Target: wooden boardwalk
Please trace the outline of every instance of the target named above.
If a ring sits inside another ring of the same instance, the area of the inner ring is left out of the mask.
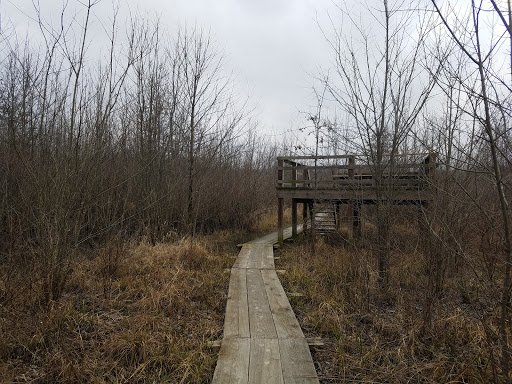
[[[289,384],[293,383],[308,384],[319,383],[309,348],[274,268],[273,243],[277,242],[277,233],[244,244],[232,269],[229,288],[224,327],[224,335],[212,384],[252,383],[272,384],[276,383]],[[285,232],[285,237],[289,237],[292,233],[290,229]]]

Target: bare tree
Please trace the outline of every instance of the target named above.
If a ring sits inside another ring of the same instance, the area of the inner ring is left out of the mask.
[[[212,38],[201,29],[196,27],[190,32],[186,31],[178,37],[177,52],[180,59],[180,83],[183,87],[181,115],[184,119],[187,151],[187,183],[186,222],[192,235],[196,230],[196,218],[198,214],[200,193],[201,187],[198,178],[201,171],[198,160],[202,158],[206,161],[201,164],[206,165],[213,160],[226,142],[233,139],[233,135],[243,127],[245,113],[236,107],[234,103],[231,79],[222,73],[223,57],[215,50]]]
[[[337,78],[331,77],[324,82],[340,108],[348,114],[355,136],[352,146],[360,153],[369,157],[375,181],[376,195],[376,215],[377,219],[379,278],[383,286],[387,286],[389,279],[389,256],[390,250],[389,237],[391,204],[385,202],[393,200],[393,186],[385,183],[383,179],[384,172],[394,166],[396,156],[407,144],[411,131],[428,100],[434,84],[433,78],[437,72],[435,65],[430,76],[423,73],[426,58],[424,54],[425,38],[429,28],[429,19],[426,14],[421,14],[409,7],[405,10],[403,3],[383,0],[378,9],[366,8],[363,17],[371,19],[370,24],[365,23],[340,5],[339,9],[343,19],[341,28],[337,29],[333,18],[334,36],[328,40],[335,56]]]
[[[482,149],[489,154],[489,163],[481,162],[484,170],[492,176],[500,209],[501,223],[498,229],[503,248],[503,276],[501,292],[501,312],[499,329],[501,349],[501,366],[503,382],[510,382],[510,364],[509,331],[510,318],[512,243],[510,208],[507,193],[511,186],[507,175],[510,171],[511,160],[510,154],[505,151],[510,123],[510,102],[511,88],[502,71],[502,59],[511,53],[505,52],[512,42],[512,35],[510,31],[510,1],[504,11],[496,1],[491,1],[491,13],[483,1],[478,2],[472,1],[467,14],[461,14],[460,9],[456,16],[449,4],[442,9],[436,0],[431,2],[442,24],[459,51],[466,56],[475,71],[467,77],[454,76],[458,86],[464,91],[469,106],[458,105],[464,113],[472,118],[477,128],[476,138],[484,145]],[[496,15],[506,30],[499,30],[495,21]],[[505,12],[509,12],[509,18],[505,18]],[[508,70],[512,71],[512,61]]]

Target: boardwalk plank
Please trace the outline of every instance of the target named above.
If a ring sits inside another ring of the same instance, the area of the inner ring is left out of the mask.
[[[250,244],[260,244],[264,243],[269,244],[277,243],[278,239],[278,233],[277,231],[251,241]],[[283,234],[284,232],[284,239],[290,238],[292,235],[292,228],[290,227],[285,229],[284,228]],[[297,228],[298,228],[298,232],[302,231],[302,225],[298,225]]]
[[[249,316],[248,294],[247,287],[247,270],[241,270],[240,282],[241,285],[240,294],[238,297],[238,303],[239,311],[238,309],[239,319],[239,337],[250,337]]]
[[[212,384],[247,384],[249,379],[250,344],[251,340],[247,338],[236,338],[223,341],[213,378]]]
[[[273,248],[272,244],[252,244],[251,247],[251,252],[246,263],[246,267],[249,269],[274,269],[274,261]]]
[[[282,368],[281,363],[279,349],[279,343],[278,339],[252,339],[250,353],[249,382],[251,384],[283,384]]]
[[[250,337],[249,328],[248,306],[247,299],[246,270],[244,269],[232,269],[228,293],[228,298],[226,307],[226,311],[224,327],[224,338],[239,337]]]
[[[314,365],[312,360],[310,351],[306,340],[302,338],[303,339],[279,339],[279,344],[282,363],[283,375],[285,379],[285,383],[319,383]]]
[[[263,251],[262,253],[264,246],[265,248],[265,244],[251,244],[251,252],[249,256],[249,258],[247,262],[247,268],[250,269],[261,269],[262,267]]]
[[[277,338],[277,335],[265,287],[260,269],[247,269],[247,284],[248,296],[249,316],[250,334],[252,338]]]
[[[233,268],[247,268],[247,265],[251,256],[252,250],[252,244],[244,244],[241,249],[239,253],[238,257],[233,266]]]
[[[265,286],[277,333],[279,338],[304,338],[304,335],[290,305],[288,298],[279,280],[275,270],[261,270],[262,276]]]
[[[231,338],[239,336],[239,321],[238,300],[240,280],[237,272],[238,270],[233,269],[231,273],[228,292],[228,296],[226,306],[226,310],[224,324],[224,338]]]
[[[260,252],[261,252],[261,269],[273,269],[275,268],[274,259],[273,246],[270,244],[265,244],[262,248]]]

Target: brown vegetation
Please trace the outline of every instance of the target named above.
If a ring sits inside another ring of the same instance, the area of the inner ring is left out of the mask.
[[[36,289],[42,282],[31,275],[19,276],[16,282],[20,288],[30,285],[33,289],[20,291],[9,303],[0,305],[0,381],[7,383],[93,382],[142,383],[204,383],[210,380],[216,361],[216,351],[206,348],[206,341],[216,339],[221,335],[229,275],[225,272],[237,250],[234,245],[243,239],[241,235],[219,232],[214,235],[192,239],[184,239],[153,245],[147,242],[129,244],[120,241],[110,243],[97,251],[82,254],[74,263],[59,300],[47,304],[41,302]]]
[[[84,256],[98,258],[103,265],[86,278],[101,278],[106,300],[110,300],[113,276],[126,272],[122,266],[126,264],[125,243],[144,240],[153,245],[181,236],[208,233],[223,229],[249,229],[252,225],[250,218],[266,206],[273,189],[272,180],[275,145],[268,145],[255,134],[248,109],[235,93],[231,79],[223,73],[222,58],[209,35],[199,28],[181,31],[171,38],[155,23],[135,17],[123,40],[117,32],[118,20],[114,17],[105,41],[104,57],[94,59],[86,48],[91,43],[90,26],[98,1],[80,2],[80,12],[70,16],[66,7],[62,10],[61,26],[54,26],[39,18],[41,41],[19,43],[15,32],[2,40],[3,58],[0,63],[0,304],[3,311],[22,311],[33,306],[58,307],[68,302],[69,284],[84,267]],[[179,261],[185,269],[201,270],[201,256],[191,249],[192,255]],[[1,320],[15,319],[14,315]]]
[[[455,263],[454,259],[446,260],[447,271],[442,290],[431,300],[432,265],[426,252],[422,225],[411,223],[402,223],[394,226],[391,232],[392,243],[390,281],[388,288],[383,291],[379,284],[378,261],[372,248],[376,243],[376,227],[367,221],[363,231],[364,237],[357,247],[348,241],[347,230],[319,240],[313,257],[309,243],[302,238],[292,245],[279,250],[278,268],[286,269],[287,273],[281,277],[286,291],[303,293],[304,297],[290,297],[292,306],[307,337],[320,337],[326,340],[325,346],[312,350],[321,382],[391,382],[398,383],[481,382],[497,382],[498,363],[496,354],[499,319],[499,299],[497,285],[484,284],[479,276],[484,271],[474,269],[480,262],[480,252],[473,242],[471,259],[460,260]]]
[[[257,136],[249,109],[223,68],[223,56],[210,36],[199,27],[181,30],[171,37],[155,22],[134,17],[122,38],[115,11],[109,27],[100,20],[104,32],[101,58],[87,48],[92,44],[91,25],[97,22],[97,1],[80,2],[75,15],[65,6],[57,26],[39,18],[38,4],[34,3],[41,39],[20,39],[14,30],[3,36],[0,68],[0,283],[0,382],[139,382],[200,383],[209,381],[215,362],[215,352],[205,348],[207,340],[215,339],[221,333],[228,277],[224,269],[231,265],[236,243],[242,242],[241,231],[251,230],[260,213],[269,209],[276,147]]]
[[[325,73],[322,85],[347,117],[348,123],[343,127],[326,117],[316,131],[332,143],[327,149],[340,145],[370,158],[376,196],[372,222],[376,226],[377,238],[358,246],[372,255],[369,260],[379,260],[379,294],[367,295],[371,298],[382,296],[384,302],[408,299],[401,289],[402,261],[412,255],[396,247],[394,233],[399,219],[390,201],[395,187],[382,188],[382,171],[393,167],[393,159],[401,153],[435,152],[438,162],[437,179],[433,184],[438,193],[420,215],[422,228],[412,239],[418,245],[411,263],[418,263],[420,274],[414,273],[409,279],[418,279],[412,295],[420,303],[412,329],[419,325],[420,342],[433,331],[433,352],[445,351],[445,335],[436,333],[446,327],[437,323],[446,318],[458,320],[453,332],[460,339],[459,331],[477,335],[481,349],[487,351],[484,359],[470,346],[464,347],[479,364],[470,364],[464,354],[454,353],[452,373],[439,380],[468,380],[501,383],[512,383],[511,323],[512,264],[511,169],[511,97],[510,76],[512,69],[510,49],[512,43],[511,2],[481,1],[455,5],[451,2],[430,0],[430,6],[385,0],[363,8],[358,16],[352,7],[341,3],[339,17],[347,22],[332,25],[332,37],[328,38],[336,62],[335,69]],[[368,278],[367,293],[376,289],[373,278]],[[426,380],[436,380],[438,371],[421,376]],[[455,299],[457,290],[464,305],[471,304],[469,311]],[[481,330],[468,325],[473,316]],[[381,160],[388,153],[391,160],[389,164]],[[419,376],[410,373],[404,376],[414,380]],[[387,317],[378,311],[379,321]],[[416,342],[407,343],[417,350]],[[411,215],[404,220],[415,220]]]

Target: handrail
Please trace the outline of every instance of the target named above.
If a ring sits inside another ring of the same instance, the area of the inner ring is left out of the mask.
[[[370,156],[356,155],[307,156],[278,156],[277,177],[276,189],[306,189],[317,188],[326,189],[339,188],[343,189],[348,187],[355,188],[371,188],[372,184],[375,185],[376,180]],[[425,189],[428,185],[427,181],[431,181],[434,177],[437,164],[437,153],[409,153],[405,154],[393,154],[396,159],[417,157],[408,161],[399,161],[388,168],[389,163],[383,164],[385,173],[381,173],[381,183],[391,184],[391,180],[395,180],[396,186],[400,188],[413,187],[421,189]],[[318,160],[333,160],[335,159],[349,159],[345,164],[318,164]],[[311,175],[309,171],[315,169],[315,180],[311,180]],[[315,165],[311,165],[311,160],[315,160]],[[294,160],[310,160],[300,162]],[[362,160],[367,158],[370,162]],[[357,165],[356,160],[361,160]],[[392,155],[383,155],[389,157]]]
[[[320,155],[316,156],[314,155],[292,156],[278,156],[276,160],[292,160],[327,159],[327,160],[332,159],[344,159],[352,157],[356,157],[371,158],[371,156],[366,154],[348,154],[346,155]],[[382,157],[391,157],[396,156],[394,157],[415,156],[428,156],[436,153],[430,152],[422,152],[418,153],[411,153],[389,154],[383,154]]]

